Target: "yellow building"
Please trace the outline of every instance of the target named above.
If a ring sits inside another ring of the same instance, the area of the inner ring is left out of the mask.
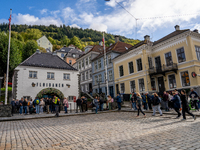
[[[114,77],[116,89],[116,93],[123,93],[128,94],[133,91],[142,93],[149,92],[151,93],[156,92],[171,91],[175,89],[187,89],[194,88],[199,94],[200,92],[200,41],[200,35],[197,30],[191,31],[189,29],[185,30],[180,30],[178,25],[175,26],[175,31],[157,41],[153,42],[150,41],[150,37],[147,35],[145,36],[143,41],[128,49],[128,51],[121,55],[117,57],[113,60],[114,72]]]

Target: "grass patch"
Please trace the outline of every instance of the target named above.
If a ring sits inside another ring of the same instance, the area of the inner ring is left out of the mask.
[[[6,89],[5,88],[1,88],[1,91],[4,92],[5,92]],[[12,91],[12,87],[8,87],[8,91]]]

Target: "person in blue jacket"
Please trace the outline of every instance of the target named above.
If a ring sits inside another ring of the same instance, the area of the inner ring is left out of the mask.
[[[116,99],[117,99],[118,109],[119,110],[121,110],[121,103],[122,101],[120,96],[118,92]]]
[[[142,96],[142,103],[144,107],[145,110],[147,110],[147,102],[146,97],[142,92],[141,98]]]
[[[197,105],[198,100],[198,96],[199,97],[196,91],[195,92],[193,88],[191,88],[191,92],[189,96],[194,102],[195,108],[195,109],[199,111],[198,104]]]
[[[179,115],[175,118],[180,118],[181,114],[180,112],[181,104],[181,100],[178,94],[178,92],[177,94],[174,90],[173,93],[172,91],[173,97],[171,101],[174,103],[174,108],[175,110],[178,114]]]

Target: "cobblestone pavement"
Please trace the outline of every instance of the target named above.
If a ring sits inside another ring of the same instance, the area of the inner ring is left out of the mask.
[[[142,115],[137,118],[135,112],[113,112],[111,113],[97,114],[76,116],[72,116],[56,118],[34,119],[30,120],[14,121],[0,122],[0,150],[5,149],[38,149],[61,149],[66,150],[70,149],[74,150],[91,149],[103,149],[107,150],[116,149],[126,149],[128,150],[137,149],[146,150],[144,149],[152,150],[156,149],[163,150],[167,149],[171,150],[196,149],[200,149],[200,121],[199,117],[195,122],[191,117],[187,117],[187,121],[181,121],[181,119],[175,119],[176,115],[165,115],[161,117],[158,114],[154,117],[149,113],[145,119]]]

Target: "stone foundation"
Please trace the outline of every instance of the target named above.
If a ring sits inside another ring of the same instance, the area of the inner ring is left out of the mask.
[[[10,117],[13,115],[11,113],[12,107],[9,103],[8,105],[0,105],[0,117]]]

